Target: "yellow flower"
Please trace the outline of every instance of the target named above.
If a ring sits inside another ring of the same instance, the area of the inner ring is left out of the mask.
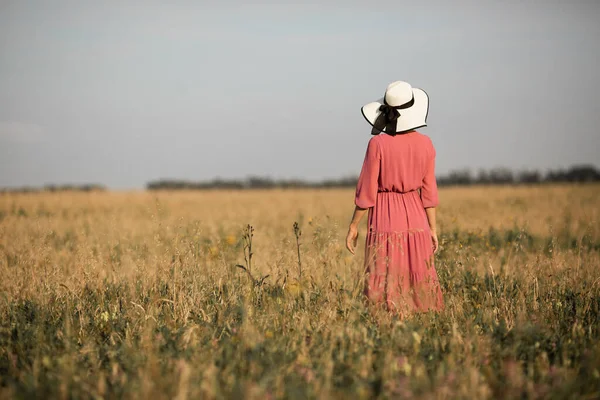
[[[293,296],[299,296],[302,292],[302,286],[300,282],[297,281],[299,280],[294,279],[287,283],[285,287],[285,291],[289,294]]]
[[[412,334],[413,338],[415,341],[416,342],[420,344],[421,342],[421,337],[417,332],[413,332]]]
[[[404,363],[402,367],[403,372],[407,375],[411,375],[410,374],[412,370],[412,366],[407,362]]]
[[[367,388],[364,386],[360,386],[356,391],[357,398],[362,399],[370,398],[371,396],[371,391]]]
[[[101,320],[105,322],[108,322],[110,314],[106,311],[104,311],[101,315]]]
[[[265,338],[270,339],[274,337],[274,333],[270,330],[267,330],[265,333]]]
[[[414,340],[413,345],[414,351],[417,352],[418,352],[420,347],[421,341],[421,337],[417,332],[413,332],[412,335]]]
[[[233,235],[228,235],[225,239],[226,243],[229,245],[233,245],[237,243],[237,238]]]

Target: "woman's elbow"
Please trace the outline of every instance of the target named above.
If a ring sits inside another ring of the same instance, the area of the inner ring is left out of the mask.
[[[422,199],[423,207],[426,208],[434,208],[438,206],[439,205],[439,201],[437,196],[433,195],[424,195],[422,192]]]
[[[374,207],[375,203],[375,202],[368,201],[364,200],[357,200],[355,201],[355,205],[358,209],[362,210],[366,210],[371,208]]]
[[[366,196],[365,197],[364,192],[362,196],[358,195],[355,198],[355,206],[359,208],[360,209],[368,209],[374,207],[376,200],[370,196]]]

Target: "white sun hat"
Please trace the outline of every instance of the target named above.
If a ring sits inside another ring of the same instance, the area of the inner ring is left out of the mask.
[[[382,132],[392,135],[404,133],[419,128],[427,126],[426,120],[428,115],[429,101],[428,95],[424,90],[417,88],[413,88],[409,83],[402,81],[397,81],[388,85],[384,97],[376,101],[363,106],[361,110],[364,117],[373,127],[371,134],[376,135]]]

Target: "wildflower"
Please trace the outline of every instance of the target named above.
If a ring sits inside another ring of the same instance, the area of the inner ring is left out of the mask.
[[[402,365],[402,369],[403,371],[406,375],[410,375],[411,371],[412,371],[412,367],[408,361],[407,361]]]
[[[225,239],[226,243],[231,246],[237,243],[237,238],[233,235],[228,235]]]
[[[413,351],[416,353],[418,353],[420,348],[421,342],[421,337],[417,332],[413,332],[412,334],[413,340],[413,344],[412,342],[413,347]]]
[[[294,296],[299,296],[302,292],[302,288],[301,283],[294,279],[295,280],[290,281],[285,287],[285,290],[290,294]]]
[[[104,311],[101,315],[100,317],[102,321],[107,322],[108,322],[110,316],[108,312],[106,311]]]
[[[371,391],[367,388],[364,386],[360,386],[356,391],[357,398],[363,399],[364,398],[370,398],[371,396]]]
[[[421,339],[420,335],[416,332],[413,332],[412,335],[414,340],[419,344],[421,343]]]

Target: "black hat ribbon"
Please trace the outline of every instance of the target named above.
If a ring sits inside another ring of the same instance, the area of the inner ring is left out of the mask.
[[[379,108],[380,113],[373,124],[372,135],[377,135],[382,132],[385,132],[392,135],[396,135],[397,124],[397,120],[401,115],[398,110],[409,108],[414,104],[414,95],[413,98],[408,102],[399,106],[394,107],[389,105],[386,101],[384,96],[384,103]]]

